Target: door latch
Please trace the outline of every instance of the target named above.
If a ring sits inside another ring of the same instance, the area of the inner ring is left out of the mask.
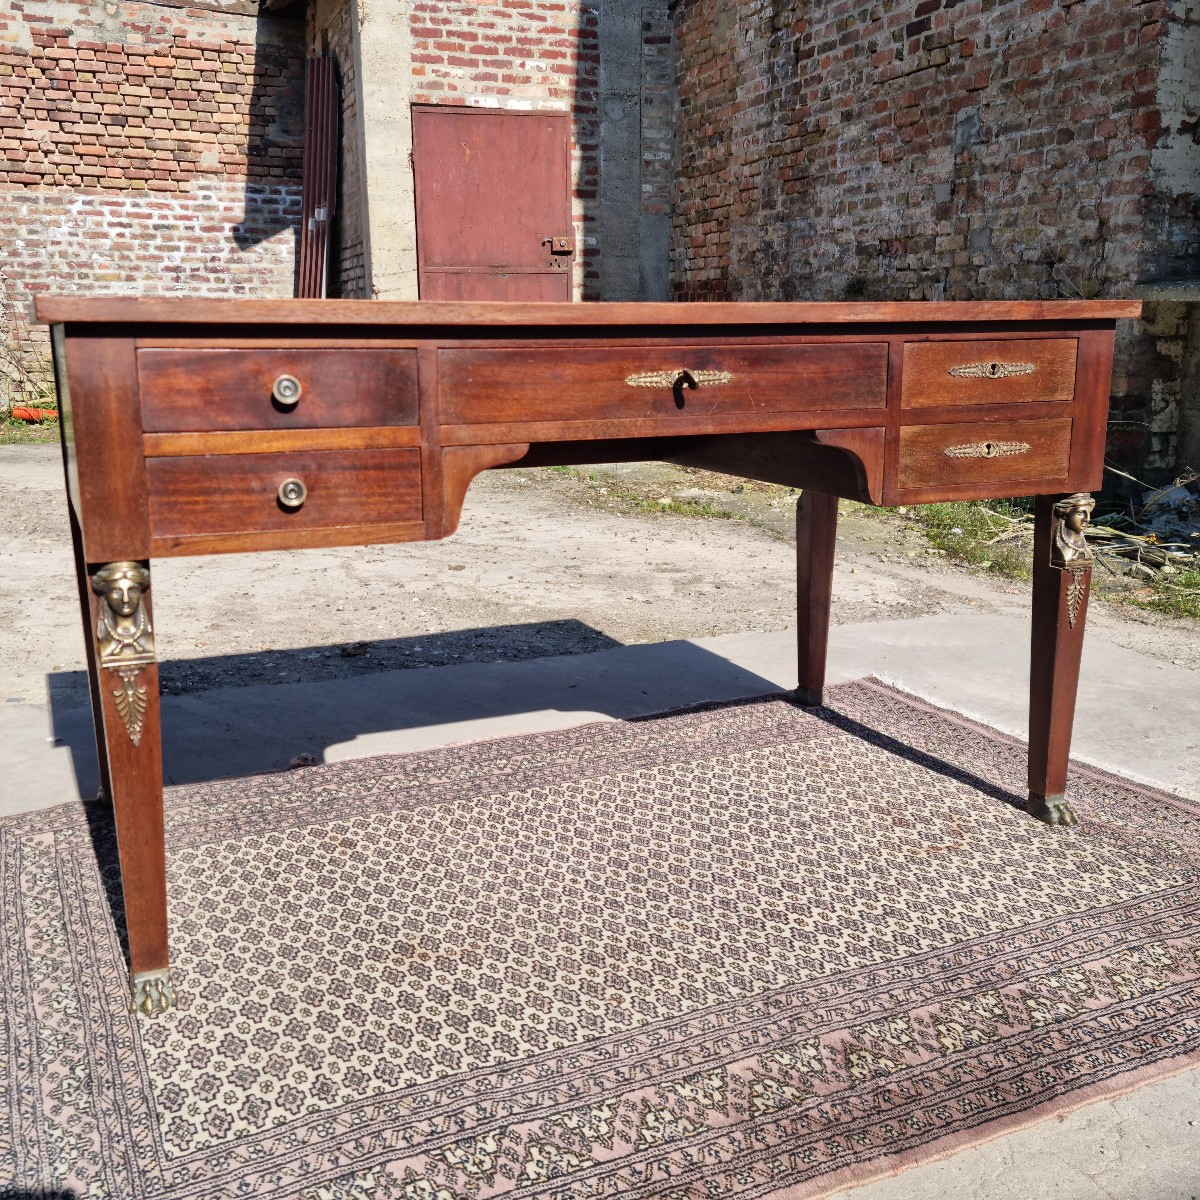
[[[569,255],[575,252],[575,239],[570,236],[556,236],[542,239],[542,245],[550,245],[550,253],[557,255]]]

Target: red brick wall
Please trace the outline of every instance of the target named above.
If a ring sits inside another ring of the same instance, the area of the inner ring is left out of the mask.
[[[420,0],[412,5],[412,54],[415,103],[468,103],[470,97],[482,94],[528,101],[532,107],[573,107],[579,99],[577,92],[596,88],[599,62],[597,5],[559,0],[503,0],[481,3]]]
[[[303,22],[255,17],[253,7],[238,0],[197,10],[137,3],[108,6],[25,0],[0,14],[0,242],[5,248],[0,284],[0,372],[11,379],[0,400],[11,399],[12,379],[44,372],[45,332],[27,328],[19,313],[33,292],[291,295],[293,288],[295,229],[298,224],[303,102]]]
[[[1168,14],[1165,0],[835,0],[827,4],[794,0],[685,0],[676,11],[680,151],[672,246],[673,293],[678,299],[944,299],[1122,296],[1146,279],[1195,273],[1199,243],[1195,194],[1180,196],[1156,189],[1150,157],[1166,129],[1159,101],[1159,73]],[[1171,461],[1170,434],[1149,418],[1149,374],[1165,369],[1153,345],[1134,346],[1127,330],[1114,395],[1114,432],[1126,458],[1166,469]]]

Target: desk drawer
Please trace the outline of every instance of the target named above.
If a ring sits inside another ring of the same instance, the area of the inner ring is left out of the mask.
[[[703,427],[704,417],[756,413],[882,408],[886,405],[887,347],[884,343],[669,347],[449,349],[438,354],[442,424],[466,424],[659,418],[688,431]],[[696,386],[673,384],[686,370]]]
[[[416,350],[409,349],[297,350],[283,349],[239,350],[146,348],[138,352],[138,371],[144,431],[167,432],[404,425],[418,422]]]
[[[1076,338],[1033,340],[966,340],[907,343],[903,351],[902,407],[908,409],[946,406],[1007,404],[1026,402],[1070,402],[1074,395],[1077,342]]]
[[[272,532],[417,521],[421,520],[420,452],[415,449],[362,450],[170,457],[146,459],[151,535],[157,539],[246,532]],[[280,487],[288,480],[300,480],[306,494],[289,508],[280,497]]]
[[[899,486],[902,490],[926,486],[997,483],[1011,481],[1065,479],[1069,472],[1072,424],[1069,418],[1034,421],[1005,421],[952,424],[914,425],[900,429]]]

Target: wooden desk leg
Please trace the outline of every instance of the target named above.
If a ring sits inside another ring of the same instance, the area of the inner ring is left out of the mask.
[[[1075,825],[1078,819],[1064,797],[1093,557],[1082,535],[1095,502],[1085,492],[1068,496],[1038,496],[1036,502],[1034,551],[1029,726],[1029,813],[1052,825]]]
[[[795,693],[799,702],[806,706],[822,705],[826,666],[838,508],[838,498],[806,489],[799,498],[796,509],[798,686]]]
[[[148,1014],[167,1010],[176,1002],[168,962],[159,686],[149,599],[150,572],[145,563],[126,561],[100,565],[89,572],[90,663],[97,663],[92,694],[98,696],[117,835],[130,959],[132,1007]]]
[[[107,748],[104,737],[99,672],[94,635],[95,626],[92,614],[92,593],[90,579],[83,553],[82,535],[73,509],[68,505],[69,517],[76,570],[76,576],[83,632],[100,784],[96,800],[111,804],[112,793]]]

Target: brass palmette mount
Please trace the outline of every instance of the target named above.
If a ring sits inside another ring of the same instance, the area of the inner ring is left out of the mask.
[[[1054,506],[1054,542],[1050,565],[1064,569],[1090,567],[1093,561],[1093,554],[1083,534],[1090,522],[1095,500],[1088,493],[1074,493],[1056,502]]]
[[[627,385],[635,387],[672,387],[681,382],[689,387],[730,383],[733,378],[732,372],[702,369],[690,370],[681,367],[670,370],[635,373],[626,377],[625,381]]]
[[[121,687],[112,692],[119,713],[134,745],[139,745],[147,706],[147,688],[137,683],[141,671],[135,666],[117,666],[113,669],[122,681]]]
[[[1000,362],[993,361],[959,365],[948,369],[948,374],[955,377],[966,378],[986,378],[993,379],[1014,377],[1034,373],[1037,369],[1036,364]]]
[[[97,653],[101,669],[114,672],[122,682],[112,693],[120,716],[134,745],[139,745],[148,703],[146,687],[139,683],[141,668],[156,661],[153,632],[143,596],[150,583],[150,572],[137,561],[107,563],[91,575],[91,587],[102,599],[98,612],[96,630]]]
[[[947,447],[944,451],[945,457],[958,458],[991,458],[1017,456],[1028,452],[1031,448],[1029,443],[1013,441],[1004,441],[998,442],[989,441],[984,442],[964,444]]]
[[[140,1011],[148,1016],[165,1012],[177,1005],[177,996],[172,982],[170,970],[166,969],[130,974],[131,997],[130,1012]]]
[[[1078,567],[1068,570],[1070,580],[1067,590],[1067,606],[1069,626],[1074,629],[1082,601],[1086,593],[1088,581],[1088,573],[1086,568]]]

